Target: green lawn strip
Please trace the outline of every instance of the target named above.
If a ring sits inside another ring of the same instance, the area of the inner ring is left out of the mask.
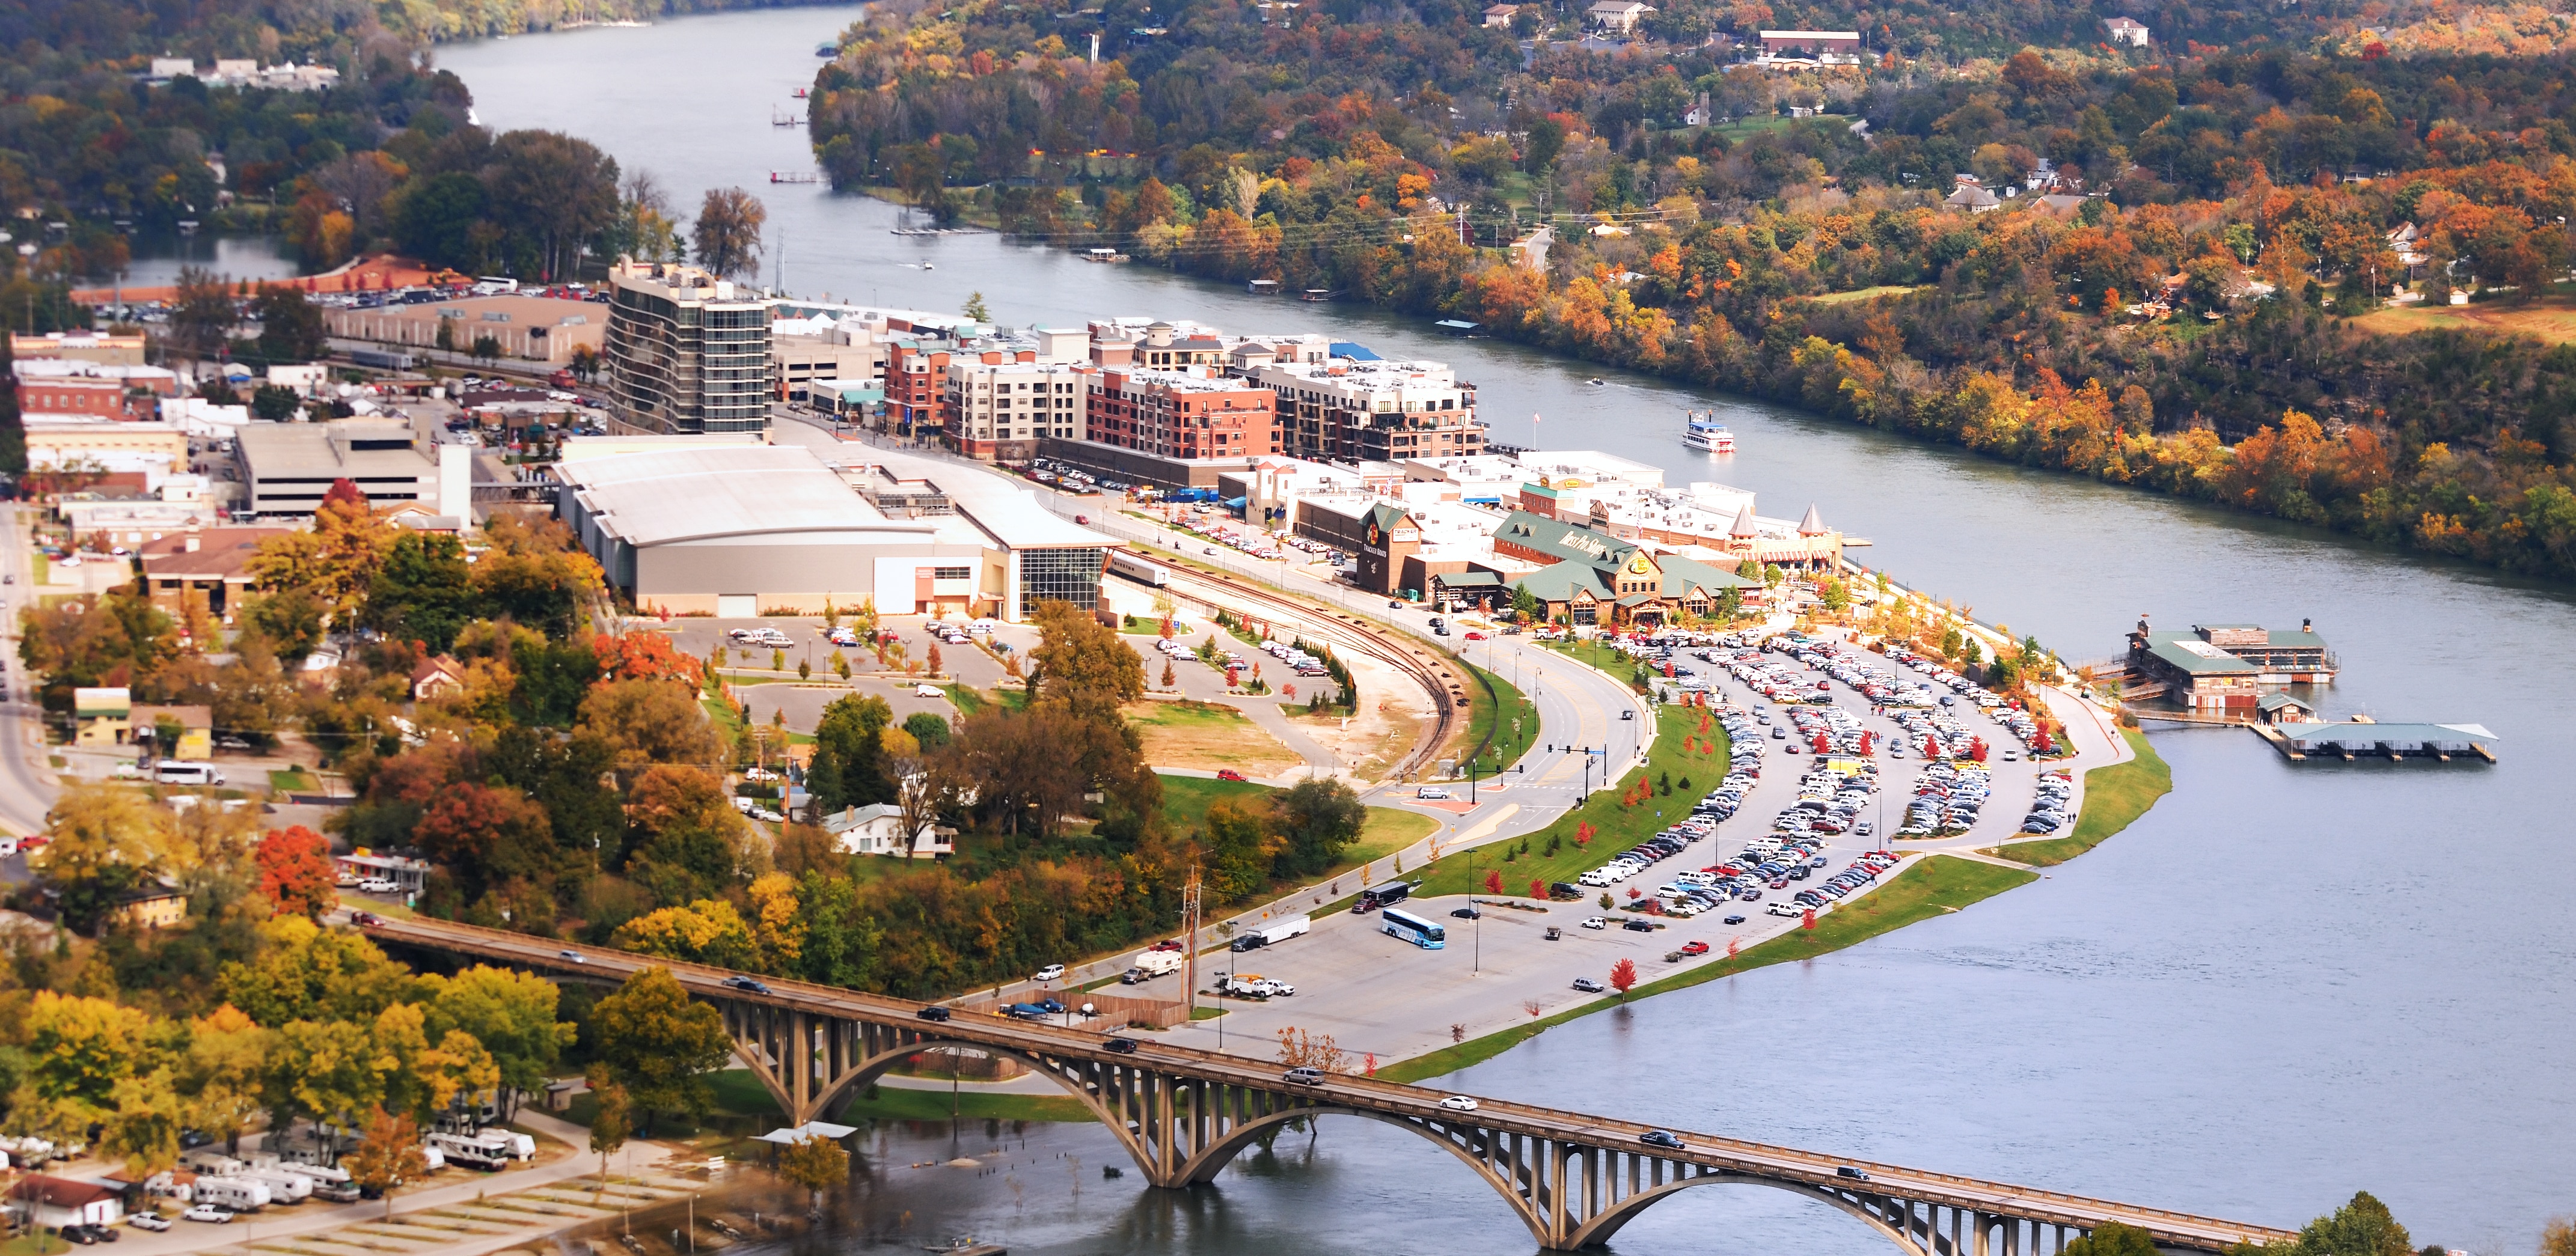
[[[946,1121],[954,1114],[960,1118],[1065,1122],[1079,1122],[1094,1119],[1089,1109],[1071,1097],[1014,1093],[987,1093],[961,1089],[955,1096],[945,1090],[876,1087],[872,1093],[863,1093],[844,1106],[836,1120],[846,1123],[858,1119]]]
[[[1470,716],[1464,747],[1484,746],[1480,772],[1487,775],[1517,761],[1536,739],[1540,722],[1523,692],[1499,676],[1459,658],[1460,666],[1492,687],[1490,697],[1483,683],[1468,689]]]
[[[1815,928],[1794,930],[1729,957],[1722,956],[1632,989],[1630,1000],[1680,989],[1778,963],[1810,959],[1968,905],[2037,879],[2038,874],[1950,856],[1934,856],[1920,861],[1866,895],[1819,918]],[[1378,1078],[1407,1084],[1441,1076],[1492,1058],[1550,1027],[1620,1004],[1620,999],[1606,998],[1380,1069]]]
[[[2067,837],[2013,843],[1988,849],[1986,853],[2034,866],[2052,866],[2076,858],[2127,827],[2172,789],[2171,771],[2140,731],[2122,729],[2136,756],[2130,761],[2089,769],[2084,776],[2084,802],[2073,832]]]
[[[272,791],[283,793],[311,793],[319,790],[320,786],[318,779],[300,769],[271,770],[267,775]]]
[[[1649,780],[1669,774],[1674,792],[1631,807],[1621,804],[1621,796],[1639,777],[1633,772],[1597,787],[1588,800],[1546,829],[1528,836],[1530,851],[1504,862],[1505,846],[1475,851],[1474,889],[1481,892],[1487,871],[1499,871],[1507,894],[1526,895],[1531,879],[1569,882],[1684,818],[1696,797],[1722,780],[1728,767],[1724,732],[1713,725],[1704,739],[1697,732],[1702,711],[1667,706],[1659,711],[1659,730],[1643,773]],[[1428,895],[1470,893],[1467,851],[1446,856],[1418,874],[1425,880],[1419,893]],[[1578,847],[1573,840],[1578,823],[1591,822],[1596,832],[1588,847]],[[1697,743],[1718,742],[1715,753],[1681,750],[1685,736]],[[1552,856],[1546,849],[1551,838],[1562,839]]]

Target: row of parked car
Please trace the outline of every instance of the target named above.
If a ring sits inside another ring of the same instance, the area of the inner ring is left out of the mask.
[[[1928,764],[1917,780],[1914,797],[1908,804],[1904,821],[1893,835],[1900,838],[1923,837],[1964,833],[1976,823],[1983,806],[1991,794],[1991,777],[1983,765],[1970,761],[1943,761]]]
[[[2053,833],[2071,821],[2067,811],[2073,792],[2072,773],[2065,769],[2058,769],[2040,774],[2033,804],[2020,829],[2020,833],[2039,835]]]
[[[1329,670],[1322,659],[1293,644],[1276,640],[1263,642],[1261,649],[1287,664],[1301,676],[1316,677],[1329,675]]]

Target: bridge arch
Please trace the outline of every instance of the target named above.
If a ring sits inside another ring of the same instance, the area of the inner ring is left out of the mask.
[[[824,1098],[825,1111],[850,1089],[867,1086],[899,1062],[930,1051],[957,1048],[1011,1059],[1054,1082],[1088,1109],[1097,1121],[1109,1128],[1149,1178],[1154,1176],[1153,1159],[1126,1120],[1107,1108],[1090,1088],[1067,1076],[1044,1057],[988,1043],[933,1037],[879,1052],[857,1063]]]
[[[1724,1185],[1756,1186],[1785,1191],[1837,1208],[1871,1227],[1909,1256],[1954,1256],[1946,1235],[1933,1235],[1928,1246],[1846,1195],[1815,1186],[1724,1172],[1718,1172],[1678,1179],[1632,1195],[1588,1219],[1570,1235],[1566,1247],[1604,1246],[1618,1230],[1655,1204],[1691,1188]]]
[[[1516,1185],[1479,1158],[1446,1128],[1382,1112],[1336,1105],[1318,1105],[1277,1112],[1240,1123],[1192,1154],[1176,1175],[1174,1186],[1193,1186],[1211,1182],[1222,1169],[1265,1133],[1296,1119],[1311,1119],[1325,1115],[1344,1115],[1369,1119],[1415,1134],[1442,1148],[1471,1169],[1498,1193],[1544,1247],[1548,1240],[1545,1223]]]

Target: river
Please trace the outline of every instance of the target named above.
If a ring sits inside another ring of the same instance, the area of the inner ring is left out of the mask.
[[[2498,1256],[2528,1254],[2546,1218],[2576,1209],[2576,951],[2569,773],[2547,745],[2576,700],[2571,593],[2262,519],[1996,463],[1767,405],[1612,372],[1493,341],[1439,339],[1422,319],[1266,299],[1143,266],[1104,267],[986,235],[899,239],[893,206],[766,178],[812,167],[802,130],[769,126],[853,10],[775,9],[446,48],[488,125],[566,130],[660,176],[686,210],[707,187],[742,184],[765,200],[789,291],[952,312],[979,291],[1002,322],[1056,324],[1102,315],[1186,316],[1239,332],[1329,330],[1393,355],[1446,359],[1477,384],[1498,440],[1566,448],[1597,448],[1759,491],[1765,514],[1795,516],[1812,500],[1830,523],[1875,543],[1855,556],[2077,658],[2110,656],[2142,610],[2160,625],[2313,620],[2341,657],[2342,681],[2319,694],[2329,716],[2481,722],[2501,735],[2501,764],[2290,765],[2241,730],[2158,732],[2178,789],[2128,832],[2028,888],[1820,960],[1763,970],[1564,1025],[1452,1080],[1476,1092],[2292,1227],[2368,1188],[2426,1241]],[[1023,1253],[1332,1253],[1526,1249],[1527,1235],[1468,1172],[1401,1133],[1341,1120],[1177,1202],[1056,1165],[1059,1152],[1092,1166],[1118,1163],[1107,1134],[1081,1126],[1030,1130],[1030,1165],[1001,1179],[889,1167],[1020,1136],[892,1131],[847,1205],[859,1219],[837,1250],[903,1250],[920,1240],[971,1231]],[[1770,1191],[1708,1190],[1660,1204],[1618,1236],[1619,1251],[1877,1253],[1883,1242],[1843,1216]],[[1721,410],[1742,451],[1723,461],[1683,451],[1677,437],[1690,408]]]

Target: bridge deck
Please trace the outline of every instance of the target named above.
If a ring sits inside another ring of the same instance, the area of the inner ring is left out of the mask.
[[[939,1037],[1032,1055],[1153,1069],[1182,1078],[1292,1096],[1297,1099],[1448,1126],[1471,1119],[1438,1106],[1448,1091],[1335,1074],[1319,1087],[1285,1083],[1276,1064],[1156,1042],[1144,1034],[1134,1054],[1111,1053],[1101,1032],[967,1014],[936,1024],[919,1019],[923,1003],[762,976],[766,995],[724,985],[732,970],[656,959],[447,922],[379,920],[365,931],[386,941],[557,972],[617,980],[651,966],[665,967],[692,993],[709,999],[927,1031]],[[1675,1131],[1687,1146],[1679,1150],[1641,1146],[1647,1124],[1480,1097],[1471,1123],[1484,1130],[1619,1153],[1651,1152],[1658,1159],[1766,1181],[1837,1191],[1859,1190],[1918,1202],[2088,1231],[2108,1221],[2143,1228],[2165,1245],[2221,1252],[2243,1241],[2268,1246],[2293,1241],[2296,1234],[2281,1229],[1715,1135]],[[1839,1172],[1846,1167],[1868,1174],[1865,1186]]]

